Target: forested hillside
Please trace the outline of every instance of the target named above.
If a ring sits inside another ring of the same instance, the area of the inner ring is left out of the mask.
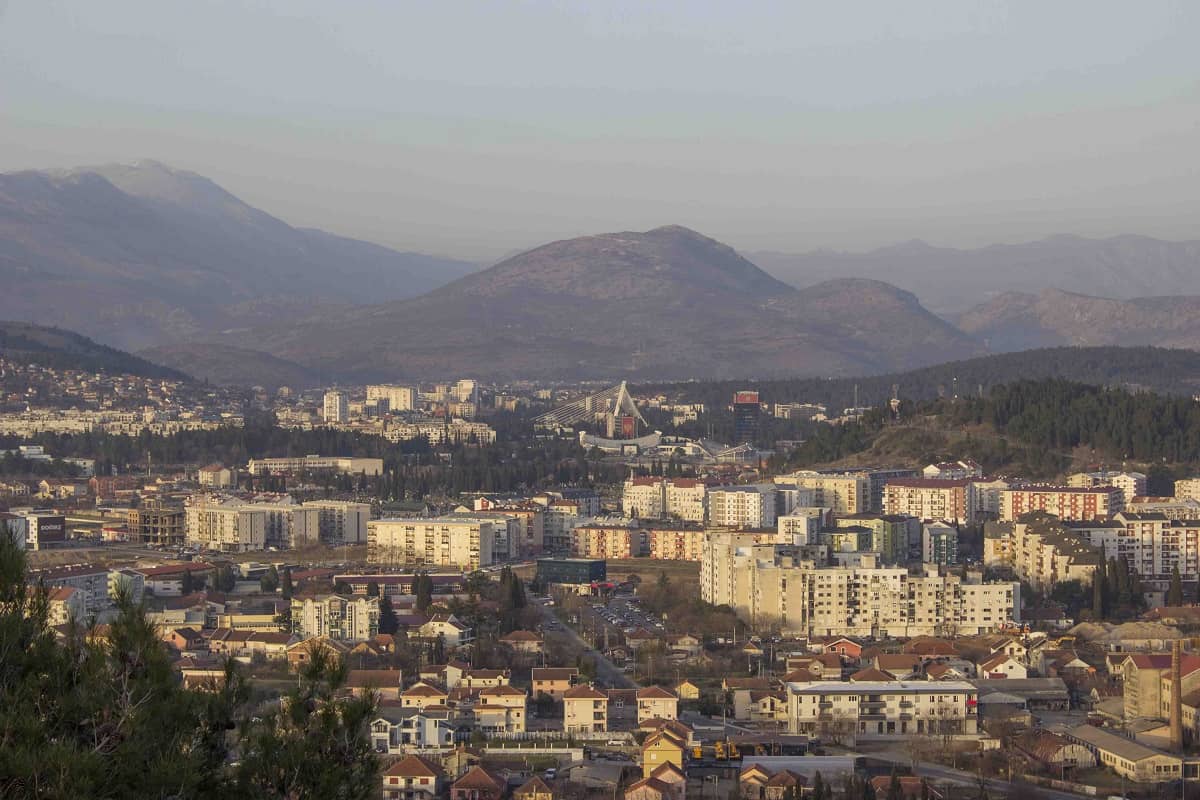
[[[703,402],[713,411],[729,405],[734,390],[758,389],[764,402],[808,402],[828,405],[832,413],[853,405],[856,385],[861,405],[881,405],[890,398],[895,384],[902,399],[917,403],[955,395],[975,397],[993,387],[1027,379],[1058,378],[1081,383],[1190,396],[1200,391],[1200,352],[1149,347],[1056,347],[951,362],[900,373],[857,378],[698,382],[642,384],[632,388],[640,396],[662,394],[682,402]]]
[[[800,467],[831,463],[898,463],[898,459],[916,465],[942,459],[975,458],[992,474],[1010,473],[1038,479],[1052,479],[1074,470],[1102,464],[1138,466],[1150,473],[1152,494],[1169,492],[1171,478],[1200,470],[1200,405],[1190,398],[1121,390],[1057,379],[1019,381],[995,387],[982,398],[944,399],[902,406],[899,422],[878,411],[868,413],[861,422],[842,426],[821,426],[787,460],[787,466]]]

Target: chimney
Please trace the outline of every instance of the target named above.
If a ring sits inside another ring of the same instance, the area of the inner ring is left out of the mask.
[[[1178,639],[1172,642],[1171,657],[1171,684],[1170,707],[1170,738],[1171,746],[1174,751],[1179,752],[1183,750],[1182,703],[1181,650],[1181,643]]]

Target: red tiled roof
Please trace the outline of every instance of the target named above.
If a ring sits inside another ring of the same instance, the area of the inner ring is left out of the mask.
[[[443,773],[440,766],[428,759],[415,755],[410,755],[390,766],[383,774],[387,776],[404,777],[440,777]]]

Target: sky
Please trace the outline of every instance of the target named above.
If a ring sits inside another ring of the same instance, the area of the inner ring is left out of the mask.
[[[863,250],[911,239],[962,247],[1029,240],[1059,233],[1100,236],[1134,233],[1173,239],[1195,238],[1200,214],[1200,4],[1190,0],[1031,0],[1027,2],[612,0],[593,2],[419,0],[0,0],[0,171],[154,159],[210,177],[242,199],[288,221],[406,249],[487,261],[547,240],[681,223],[747,251]]]

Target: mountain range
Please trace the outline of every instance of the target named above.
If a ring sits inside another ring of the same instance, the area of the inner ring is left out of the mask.
[[[922,307],[914,296],[882,282],[847,279],[826,282],[802,291],[775,279],[725,245],[679,226],[590,236],[547,244],[455,281],[418,298],[359,308],[353,313],[315,313],[293,325],[264,327],[235,338],[324,374],[359,380],[462,373],[491,378],[666,377],[873,373],[979,354],[983,347]],[[180,367],[188,362],[157,351],[157,356]]]
[[[0,307],[0,318],[21,319],[64,326],[127,350],[191,340],[223,330],[276,323],[320,310],[415,296],[478,268],[465,262],[401,252],[315,230],[297,228],[248,205],[203,176],[150,161],[57,171],[0,174]]]
[[[1021,244],[998,244],[972,250],[938,247],[916,240],[863,253],[849,253],[824,250],[800,254],[757,252],[748,257],[775,276],[800,288],[845,274],[887,281],[915,293],[927,308],[949,318],[1009,292],[1035,294],[1051,288],[1121,299],[1168,295],[1200,295],[1200,241],[1170,242],[1132,234],[1094,240],[1070,235],[1060,235]]]
[[[642,380],[879,374],[987,354],[1050,345],[1139,344],[1200,348],[1200,244],[1124,236],[1099,241],[1062,236],[1025,244],[956,251],[913,242],[866,253],[755,254],[752,261],[722,243],[680,226],[581,237],[542,245],[482,270],[466,262],[407,253],[288,224],[243,202],[205,177],[152,162],[0,176],[0,318],[28,319],[72,329],[193,375],[222,383],[311,385],[392,378],[417,379],[467,374],[490,379],[628,378]]]

